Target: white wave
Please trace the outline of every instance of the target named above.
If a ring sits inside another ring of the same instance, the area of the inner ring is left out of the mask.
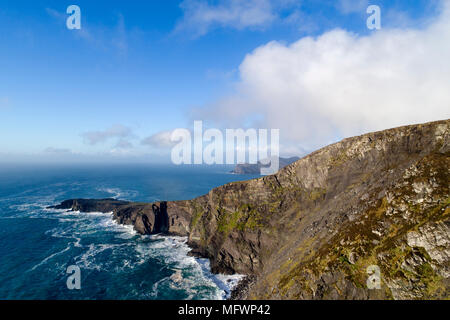
[[[161,283],[168,281],[169,278],[167,277],[165,277],[153,284],[152,289],[152,290],[149,294],[150,297],[158,297],[159,293],[159,287]]]
[[[110,194],[112,198],[117,199],[126,200],[130,200],[138,195],[138,192],[133,190],[123,190],[119,188],[105,187],[101,187],[103,188],[97,188],[98,191],[105,192]]]
[[[126,247],[130,246],[130,244],[90,244],[87,251],[80,255],[74,258],[77,265],[84,269],[102,271],[113,271],[116,269],[114,264],[116,262],[102,258],[99,258],[98,255],[106,251],[110,251],[110,254],[113,255],[117,253],[117,248]]]
[[[117,199],[122,195],[122,191],[118,188],[99,188],[96,190],[103,192],[105,192],[111,194],[113,198]]]
[[[35,265],[30,269],[26,272],[33,271],[42,265],[46,264],[49,260],[71,249],[71,244],[69,244],[66,248],[58,252],[54,253],[49,256],[45,258],[39,263]]]
[[[218,288],[213,295],[208,298],[218,300],[227,299],[230,295],[232,290],[244,276],[237,274],[233,275],[211,274],[210,264],[208,259],[197,258],[187,255],[191,250],[187,244],[187,237],[180,237],[155,235],[150,237],[159,241],[153,244],[148,248],[144,248],[153,252],[154,256],[159,259],[163,258],[166,264],[173,264],[178,268],[182,270],[187,270],[189,275],[181,278],[175,276],[176,280],[169,278],[172,282],[170,287],[183,289],[193,295],[198,294],[198,288],[202,286],[214,287]]]
[[[75,248],[78,255],[73,258],[75,263],[82,268],[104,272],[114,272],[118,273],[133,269],[150,261],[157,260],[173,271],[171,276],[161,279],[153,285],[151,292],[143,294],[147,297],[158,297],[162,286],[174,290],[181,290],[187,295],[187,299],[199,298],[212,299],[225,299],[229,296],[232,289],[243,276],[239,275],[228,276],[222,275],[215,275],[210,272],[209,260],[205,259],[199,259],[188,255],[190,249],[187,244],[187,237],[163,236],[159,235],[145,236],[137,234],[133,226],[118,224],[112,217],[112,212],[106,213],[96,212],[86,213],[62,209],[48,209],[47,206],[55,202],[45,200],[44,202],[34,202],[18,204],[16,208],[26,213],[28,217],[36,217],[52,219],[58,219],[61,225],[46,232],[53,237],[70,239],[66,248],[58,252],[53,253],[31,268],[30,271],[46,264],[55,257]],[[85,237],[91,237],[102,231],[115,232],[114,238],[130,241],[117,243],[83,244]],[[105,259],[105,254],[111,257],[111,259]]]
[[[125,237],[125,239],[129,238],[128,239],[133,237],[137,235],[136,231],[132,225],[119,224],[116,220],[112,219],[112,213],[113,212],[109,213],[110,219],[103,221],[102,224],[103,227],[108,228],[113,231],[121,232],[123,234],[119,234],[118,237],[121,238]]]

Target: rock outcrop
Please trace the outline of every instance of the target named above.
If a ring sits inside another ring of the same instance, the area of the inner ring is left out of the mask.
[[[72,200],[62,203],[65,208],[112,211],[117,222],[133,225],[138,232],[148,234],[161,232],[187,236],[194,253],[209,258],[214,272],[247,274],[251,276],[240,294],[234,296],[241,298],[278,299],[441,299],[450,297],[450,233],[449,182],[450,154],[449,136],[450,120],[397,128],[346,139],[317,151],[280,170],[277,174],[243,182],[235,182],[213,189],[206,195],[187,201],[161,202],[152,204],[130,203],[109,200]]]
[[[128,201],[123,201],[109,198],[107,199],[92,200],[88,199],[75,199],[63,201],[61,204],[55,206],[51,206],[48,208],[57,209],[70,209],[74,211],[87,212],[105,212],[103,213],[111,212],[118,207],[125,205],[129,203]]]

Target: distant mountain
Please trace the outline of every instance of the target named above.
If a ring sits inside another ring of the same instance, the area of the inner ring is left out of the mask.
[[[264,165],[263,166],[259,160],[257,164],[240,164],[236,165],[234,169],[231,173],[238,174],[260,174],[260,171],[261,167],[269,167],[269,165]],[[280,157],[279,160],[279,169],[280,169],[300,159],[299,157],[295,157],[285,158]]]

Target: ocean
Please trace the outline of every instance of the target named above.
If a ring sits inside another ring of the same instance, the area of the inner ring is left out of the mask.
[[[147,236],[136,234],[130,226],[121,226],[112,221],[111,214],[70,212],[45,208],[71,198],[114,198],[123,200],[149,202],[160,200],[179,200],[190,199],[206,193],[212,188],[234,181],[251,179],[257,176],[229,174],[231,168],[227,166],[200,167],[138,164],[80,165],[0,165],[0,299],[149,299],[153,300],[170,299],[224,299],[229,295],[231,287],[237,283],[241,276],[237,275],[228,276],[210,274],[209,260],[195,258],[188,255],[189,249],[183,237]],[[81,290],[69,290],[66,284],[68,276],[67,268],[72,265],[79,266],[81,273]]]

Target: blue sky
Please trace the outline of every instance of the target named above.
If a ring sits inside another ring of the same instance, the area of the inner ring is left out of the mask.
[[[141,144],[144,139],[175,128],[191,126],[195,112],[201,109],[215,110],[217,103],[241,90],[239,86],[245,81],[245,58],[254,56],[255,49],[264,47],[272,41],[287,46],[307,36],[318,37],[338,27],[358,37],[371,37],[374,32],[366,28],[368,1],[329,1],[253,0],[244,5],[241,1],[203,1],[199,0],[179,1],[42,1],[0,0],[0,154],[2,160],[34,157],[55,158],[64,154],[97,156],[122,155],[133,157],[148,154],[156,160],[161,151],[155,145]],[[369,1],[382,7],[383,29],[424,29],[439,15],[442,1]],[[311,148],[348,135],[346,131],[332,122],[330,135],[315,144],[308,144],[307,136],[290,142],[304,148]],[[82,15],[82,30],[68,30],[66,26],[66,8],[72,4],[79,5]],[[250,117],[259,113],[251,109],[245,117]],[[233,105],[227,109],[233,114]]]

